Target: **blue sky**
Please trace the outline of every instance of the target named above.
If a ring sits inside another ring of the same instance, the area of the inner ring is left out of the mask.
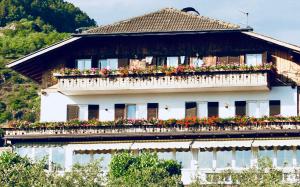
[[[191,6],[198,10],[201,15],[208,16],[217,19],[238,24],[242,26],[246,26],[246,16],[241,13],[240,11],[249,12],[249,25],[254,28],[254,31],[300,46],[300,0],[66,0],[72,3],[79,7],[91,17],[95,19],[99,25],[109,24],[118,21],[150,12],[158,10],[162,8],[171,7],[180,9]]]

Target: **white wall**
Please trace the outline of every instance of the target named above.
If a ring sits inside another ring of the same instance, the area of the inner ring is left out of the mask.
[[[223,118],[228,117],[233,117],[235,113],[234,101],[247,101],[248,105],[247,110],[248,114],[252,116],[258,117],[269,114],[268,100],[281,100],[281,116],[297,116],[297,90],[287,86],[288,87],[273,87],[271,91],[239,92],[225,92],[203,93],[175,93],[153,94],[140,94],[118,95],[100,95],[78,96],[66,96],[57,92],[42,95],[41,100],[41,121],[66,121],[67,104],[76,104],[80,105],[80,119],[82,120],[87,119],[87,107],[84,105],[92,104],[96,104],[100,105],[99,117],[101,121],[114,120],[114,104],[120,103],[137,105],[137,119],[147,118],[147,103],[159,103],[159,118],[164,119],[175,118],[180,119],[185,117],[185,102],[194,101],[198,102],[198,115],[201,117],[207,117],[207,102],[212,101],[219,102],[219,116]],[[166,110],[166,105],[169,110]]]

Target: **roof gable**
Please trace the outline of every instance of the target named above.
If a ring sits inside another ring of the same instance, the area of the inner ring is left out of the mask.
[[[165,32],[172,32],[195,31],[199,31],[222,30],[237,30],[241,29],[239,25],[237,25],[221,21],[198,15],[187,13],[176,9],[170,8],[166,8],[161,10],[141,16],[119,22],[109,25],[102,26],[85,31],[83,34],[106,34],[129,33],[142,33]]]

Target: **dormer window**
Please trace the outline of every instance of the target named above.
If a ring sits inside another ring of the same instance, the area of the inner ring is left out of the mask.
[[[92,64],[92,60],[90,59],[77,59],[76,61],[76,65],[77,69],[82,70],[80,71],[91,69]]]
[[[262,54],[246,54],[246,65],[251,66],[255,66],[262,65],[263,58]]]
[[[113,58],[109,59],[100,59],[98,63],[98,68],[102,69],[106,69],[117,70],[118,68],[118,59],[114,59]]]

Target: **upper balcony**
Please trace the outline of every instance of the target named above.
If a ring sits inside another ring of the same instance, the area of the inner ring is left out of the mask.
[[[94,69],[82,71],[75,69],[63,69],[56,72],[54,74],[58,81],[58,90],[67,95],[109,94],[152,93],[183,92],[198,92],[221,91],[233,91],[237,90],[242,91],[266,91],[270,89],[270,76],[273,71],[273,67],[269,65],[264,65],[262,66],[253,67],[243,66],[219,66],[199,67],[195,68],[190,66],[166,67],[150,67],[142,69],[129,69],[123,68],[113,71],[106,69]]]

